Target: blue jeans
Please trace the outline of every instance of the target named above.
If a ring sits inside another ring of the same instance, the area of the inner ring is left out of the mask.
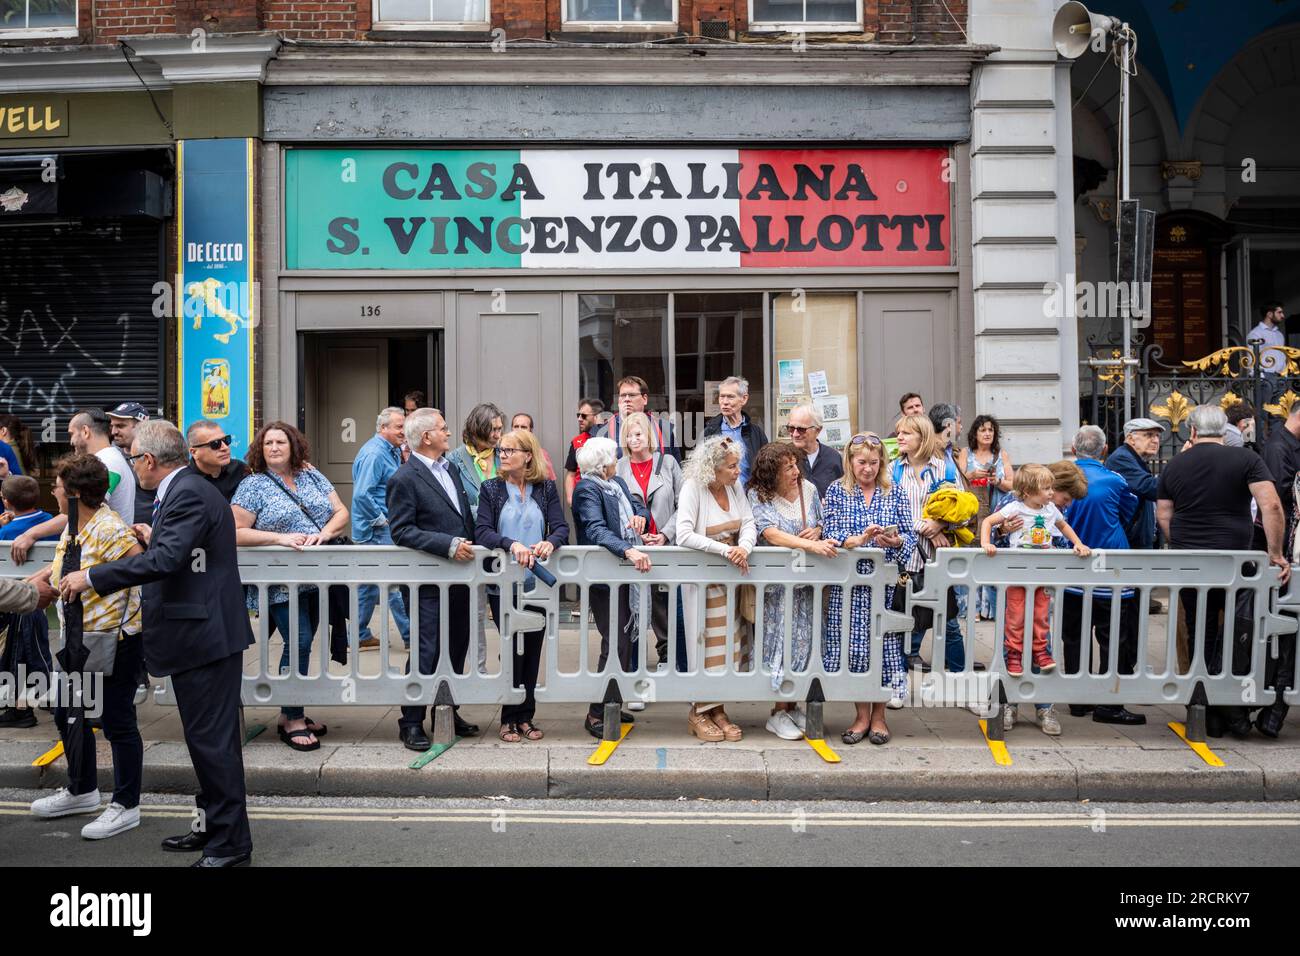
[[[374,636],[370,628],[370,622],[375,608],[379,601],[380,589],[377,585],[358,587],[359,641],[366,641]],[[388,596],[388,606],[401,634],[404,645],[409,648],[410,644],[410,624],[404,597],[408,588],[390,588]],[[393,545],[390,529],[386,526],[375,530],[367,541],[357,539],[356,543],[372,545]]]
[[[299,594],[298,623],[298,673],[303,676],[308,673],[315,631],[319,622],[318,594],[314,591]],[[279,667],[283,674],[290,666],[290,649],[289,606],[287,602],[271,605],[272,634],[277,629],[284,638],[284,645]],[[289,721],[304,717],[304,707],[281,707],[281,712]]]
[[[947,671],[963,671],[965,667],[964,647],[961,622],[967,607],[966,596],[968,589],[964,587],[953,588],[955,602],[949,601],[949,610],[957,612],[949,614],[945,629],[945,667]],[[918,657],[927,628],[913,631],[908,643],[907,658]]]

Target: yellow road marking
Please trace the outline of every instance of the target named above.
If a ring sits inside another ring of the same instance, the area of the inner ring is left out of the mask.
[[[981,719],[978,723],[987,745],[997,764],[1004,766],[1011,766],[1013,762],[1004,741],[989,739],[987,731],[987,720]]]
[[[812,749],[828,763],[837,763],[841,762],[840,756],[831,749],[827,744],[824,739],[811,739],[804,737],[805,741],[812,747]]]
[[[626,738],[635,725],[631,723],[622,723],[619,739],[613,741],[603,740],[587,761],[591,765],[603,765],[609,758],[622,740]]]
[[[1167,726],[1210,766],[1222,767],[1226,765],[1222,759],[1212,752],[1204,742],[1197,742],[1188,740],[1184,724],[1170,721]]]
[[[64,754],[65,751],[63,742],[61,740],[53,747],[43,754],[39,756],[33,761],[32,766],[37,767],[44,767],[52,763]],[[99,728],[92,728],[92,733],[99,733]]]

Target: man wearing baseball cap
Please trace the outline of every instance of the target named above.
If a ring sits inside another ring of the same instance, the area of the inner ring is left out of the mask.
[[[1124,425],[1124,443],[1105,460],[1105,467],[1125,478],[1129,489],[1140,501],[1138,510],[1126,529],[1129,546],[1134,549],[1151,549],[1155,547],[1156,525],[1154,512],[1158,482],[1151,470],[1150,463],[1157,455],[1164,428],[1161,423],[1149,418],[1133,418]]]
[[[106,413],[110,420],[110,427],[113,444],[121,451],[124,457],[128,456],[135,436],[136,425],[149,419],[149,413],[142,404],[135,402],[123,402]],[[145,489],[137,482],[135,495],[133,522],[148,524],[152,521],[152,508],[156,491]]]

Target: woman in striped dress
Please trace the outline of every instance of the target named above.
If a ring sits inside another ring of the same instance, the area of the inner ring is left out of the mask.
[[[885,560],[906,569],[915,551],[916,537],[907,496],[890,482],[888,449],[876,434],[868,432],[855,435],[844,448],[844,476],[828,488],[824,505],[825,538],[845,548],[885,548]],[[850,674],[866,672],[870,656],[871,590],[867,587],[851,588],[849,641],[847,655]],[[866,737],[875,745],[889,742],[885,703],[857,703],[855,721],[841,736],[846,744],[856,744]],[[844,603],[840,586],[829,589],[823,657],[826,671],[840,671]],[[880,684],[893,689],[895,698],[906,690],[906,672],[902,652],[902,634],[884,634]],[[870,560],[857,562],[858,573],[871,573]],[[894,587],[885,587],[886,606],[892,601]]]
[[[756,527],[749,503],[739,484],[740,450],[731,438],[716,435],[699,444],[683,468],[683,481],[677,513],[677,545],[722,555],[744,573],[748,573],[748,557],[756,543]],[[725,672],[728,619],[734,622],[733,671],[749,669],[752,643],[750,625],[741,618],[737,607],[728,613],[728,589],[724,584],[683,585],[687,631],[688,664],[693,673],[702,662],[705,672]],[[688,727],[699,739],[712,742],[741,740],[743,731],[727,717],[721,703],[694,703],[688,717]]]

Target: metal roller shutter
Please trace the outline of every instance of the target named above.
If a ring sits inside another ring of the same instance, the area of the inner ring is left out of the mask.
[[[53,414],[61,436],[68,417],[80,407],[99,406],[108,409],[125,400],[139,401],[152,409],[162,406],[162,320],[153,316],[154,284],[163,277],[161,224],[141,218],[34,223],[0,222],[0,408],[18,415],[39,434],[42,420]]]

